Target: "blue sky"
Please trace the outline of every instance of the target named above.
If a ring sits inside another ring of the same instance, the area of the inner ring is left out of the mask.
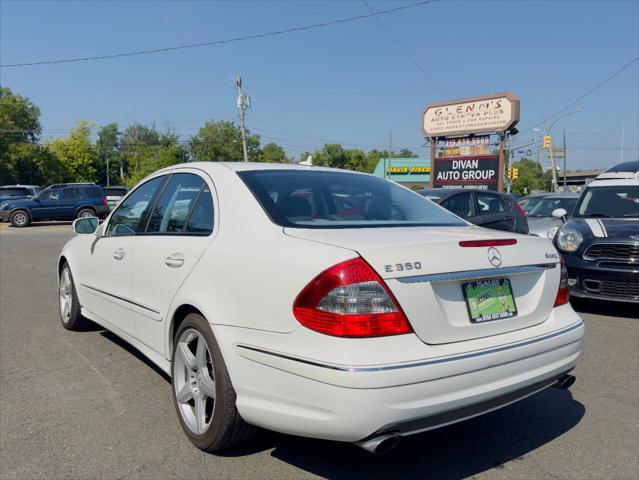
[[[240,73],[253,102],[246,125],[266,141],[280,142],[291,156],[323,145],[323,139],[362,149],[385,148],[392,129],[394,149],[407,147],[427,156],[420,130],[420,111],[427,103],[442,100],[442,94],[428,81],[373,17],[318,29],[225,45],[100,61],[0,69],[0,83],[30,98],[41,107],[45,138],[63,136],[82,118],[99,126],[115,120],[122,127],[133,122],[171,124],[184,139],[196,131],[205,119],[237,119],[233,77]],[[639,1],[521,1],[441,1],[382,16],[382,21],[451,99],[510,90],[521,97],[521,131],[559,110],[639,54]],[[0,0],[0,64],[108,54],[215,40],[309,24],[368,13],[362,1],[247,1],[243,2],[167,1],[42,2]],[[560,121],[554,131],[568,130],[569,168],[593,168],[611,165],[619,160],[622,123],[625,117],[625,159],[636,159],[639,154],[639,69],[638,62],[581,102],[584,111]],[[368,0],[375,11],[411,3]],[[531,141],[531,132],[521,136],[520,143]]]

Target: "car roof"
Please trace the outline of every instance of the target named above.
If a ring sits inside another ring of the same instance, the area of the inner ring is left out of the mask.
[[[13,185],[1,185],[0,188],[39,188],[39,186],[37,185],[30,185],[20,184],[17,184]]]
[[[214,173],[222,169],[231,170],[236,172],[249,171],[272,170],[288,170],[311,171],[321,171],[349,173],[363,175],[369,175],[371,174],[349,170],[319,166],[307,166],[295,164],[283,163],[249,162],[192,162],[173,165],[160,170],[155,173],[168,172],[174,170],[186,168],[196,168],[204,171],[208,173]]]
[[[548,195],[544,195],[544,198],[560,198],[558,199],[565,198],[578,198],[580,195],[580,193],[572,192],[560,192],[556,193],[549,193]]]

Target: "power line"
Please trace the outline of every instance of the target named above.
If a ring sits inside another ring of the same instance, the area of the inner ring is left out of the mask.
[[[598,83],[560,110],[524,131],[517,134],[521,135],[530,131],[537,127],[541,126],[546,121],[556,117],[576,105],[582,100],[593,93],[600,88],[623,72],[639,60],[639,56],[634,58],[601,82]]]
[[[0,65],[0,68],[13,68],[29,66],[80,62],[101,60],[124,57],[151,54],[162,53],[172,51],[209,46],[213,46],[280,35],[301,31],[326,27],[331,25],[347,23],[379,15],[383,15],[416,7],[425,5],[437,0],[425,0],[406,5],[361,15],[353,16],[340,19],[307,25],[294,27],[268,32],[243,36],[220,40],[145,50],[118,53],[114,54],[94,56],[51,60]]]
[[[443,90],[416,60],[399,40],[392,32],[382,21],[378,16],[379,12],[375,12],[367,2],[366,0],[362,0],[362,3],[369,9],[371,13],[388,34],[400,48],[405,54],[409,59],[418,69],[424,76],[445,98],[450,98]],[[433,2],[438,0],[432,0]]]

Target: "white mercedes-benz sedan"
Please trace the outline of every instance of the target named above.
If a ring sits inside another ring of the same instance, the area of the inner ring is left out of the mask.
[[[65,329],[80,330],[91,320],[126,340],[172,377],[173,400],[184,432],[196,446],[209,452],[229,447],[249,438],[256,426],[290,434],[355,443],[376,454],[394,447],[399,438],[489,412],[552,386],[567,388],[575,381],[570,374],[582,350],[584,324],[568,303],[567,277],[560,257],[548,239],[477,228],[410,190],[371,175],[333,169],[290,165],[205,162],[178,165],[156,172],[135,186],[101,225],[96,218],[79,219],[73,224],[77,235],[64,246],[58,261],[60,319]]]

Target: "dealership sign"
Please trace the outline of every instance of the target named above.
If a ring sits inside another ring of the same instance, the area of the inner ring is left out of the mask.
[[[422,131],[426,137],[434,138],[482,133],[505,132],[511,129],[519,120],[519,99],[513,94],[509,92],[501,93],[452,101],[437,102],[429,104],[422,112]]]
[[[472,188],[498,191],[498,184],[499,158],[495,155],[488,155],[486,156],[462,157],[453,158],[449,157],[439,157],[434,159],[432,179],[434,188]]]

